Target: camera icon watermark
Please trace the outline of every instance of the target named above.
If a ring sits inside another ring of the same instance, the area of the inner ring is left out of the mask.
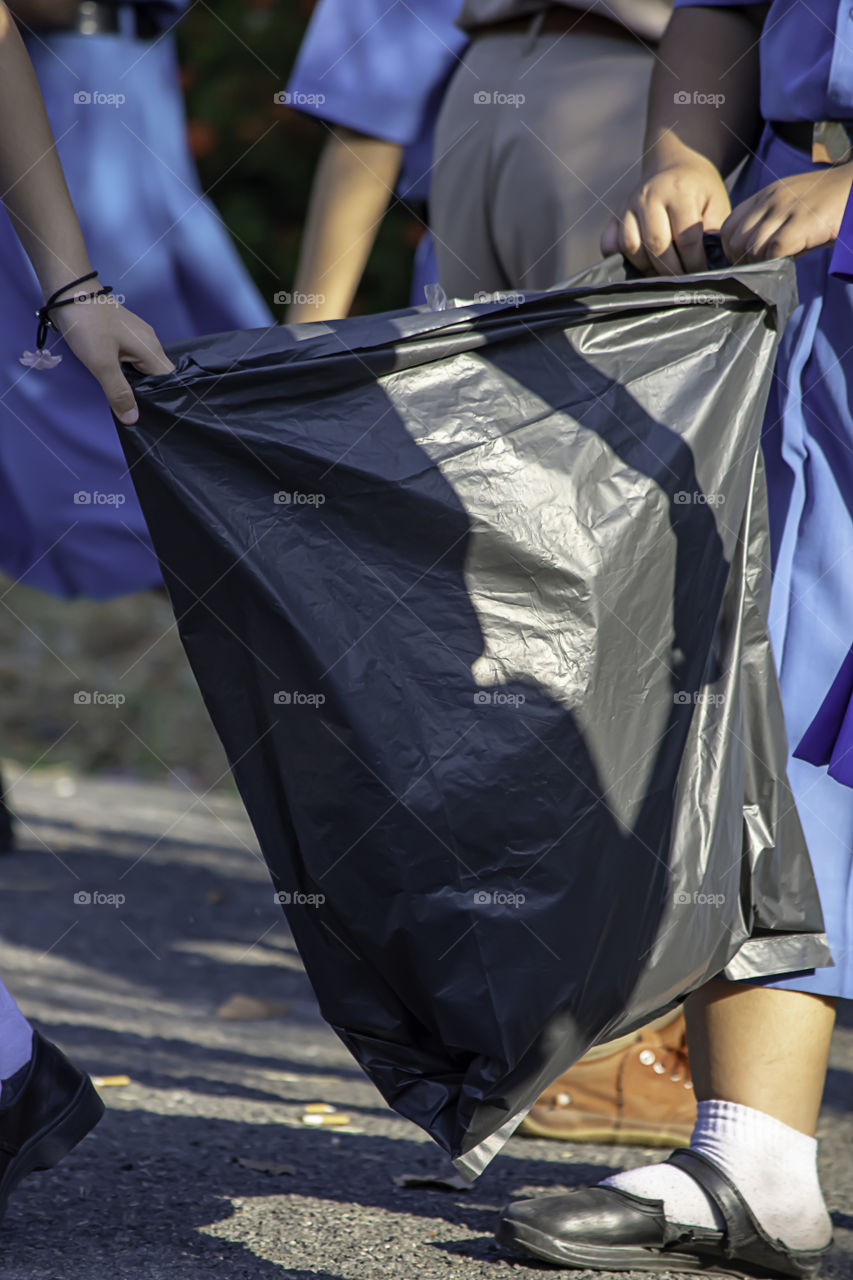
[[[713,706],[721,706],[726,702],[726,695],[722,693],[715,693],[702,690],[690,692],[681,690],[673,695],[673,702],[677,705],[694,705],[705,704]]]
[[[726,301],[725,297],[718,293],[687,290],[676,290],[673,295],[673,300],[675,304],[683,305],[687,304],[698,305],[707,305],[719,307],[724,305]]]
[[[721,93],[706,93],[696,90],[691,91],[681,90],[673,93],[673,104],[682,106],[693,105],[709,105],[717,109],[725,103],[727,97]]]
[[[480,290],[474,293],[472,300],[476,303],[495,303],[505,305],[520,306],[525,300],[525,296],[522,292],[516,291],[503,291],[489,292]]]
[[[478,690],[473,697],[475,705],[485,705],[520,706],[526,702],[525,694],[519,693],[507,692],[499,690],[490,691],[486,690]]]
[[[325,703],[327,697],[321,693],[309,693],[297,690],[277,690],[272,697],[275,705],[299,705],[319,707]]]
[[[106,93],[95,90],[93,91],[77,90],[73,96],[74,105],[85,105],[108,106],[119,109],[127,100],[125,95],[120,93]]]
[[[276,891],[274,895],[274,902],[281,905],[319,906],[325,904],[326,896],[321,893],[313,893],[307,894],[300,891]]]
[[[726,894],[708,894],[697,891],[690,892],[678,891],[673,896],[674,905],[679,906],[691,905],[720,907],[726,902]]]
[[[116,909],[125,904],[126,898],[125,894],[107,893],[99,891],[93,891],[77,890],[72,897],[75,905],[111,906]]]
[[[693,504],[697,505],[720,506],[726,502],[726,495],[722,493],[705,493],[701,491],[676,491],[673,495],[673,501],[675,505],[688,505]]]
[[[273,298],[274,304],[288,306],[292,305],[320,307],[326,302],[326,295],[319,293],[305,293],[297,290],[292,292],[280,290],[274,293]]]
[[[520,93],[507,93],[499,91],[492,91],[480,90],[473,93],[473,101],[475,105],[505,105],[517,108],[524,104],[526,96]]]
[[[281,90],[273,93],[273,104],[295,107],[311,107],[324,105],[326,101],[326,95],[321,93],[305,93],[298,91]]]
[[[326,503],[326,495],[322,493],[309,493],[298,491],[276,491],[273,496],[275,505],[313,506],[318,507]]]
[[[107,493],[100,491],[85,491],[81,490],[74,493],[72,502],[76,505],[114,506],[118,508],[124,505],[127,500],[126,495],[122,493]]]
[[[526,894],[514,891],[490,890],[477,890],[473,892],[474,905],[506,905],[516,907],[523,905],[526,900]]]
[[[119,707],[124,705],[126,701],[126,695],[119,693],[106,693],[101,691],[79,690],[72,695],[74,704],[80,706],[88,705],[111,706]]]
[[[111,306],[124,305],[126,301],[126,295],[113,292],[108,294],[95,294],[93,297],[87,298],[80,297],[74,305],[88,305]]]

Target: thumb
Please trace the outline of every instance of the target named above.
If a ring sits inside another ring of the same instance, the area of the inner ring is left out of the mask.
[[[601,236],[600,245],[601,252],[604,257],[620,252],[619,239],[619,232],[621,224],[620,220],[617,216],[613,215],[608,222]]]

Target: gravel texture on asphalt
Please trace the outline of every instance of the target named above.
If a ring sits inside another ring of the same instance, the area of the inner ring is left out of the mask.
[[[389,1110],[320,1015],[240,803],[223,794],[202,795],[177,787],[83,781],[55,771],[10,778],[21,848],[0,861],[0,889],[3,904],[0,973],[36,1026],[95,1076],[128,1075],[131,1084],[102,1087],[108,1113],[94,1133],[54,1170],[32,1176],[17,1189],[0,1234],[4,1280],[197,1280],[214,1275],[236,1280],[495,1280],[556,1272],[513,1257],[496,1245],[492,1233],[498,1208],[512,1198],[596,1180],[617,1168],[661,1158],[661,1152],[514,1138],[470,1191],[401,1188],[394,1179],[443,1170],[445,1157],[424,1134]],[[853,1011],[842,1008],[821,1123],[821,1174],[836,1226],[837,1246],[822,1275],[853,1280]],[[288,1006],[273,1017],[252,1021],[222,1019],[215,1011],[236,994]],[[343,1128],[306,1127],[301,1118],[306,1103],[330,1103],[351,1118]],[[124,896],[122,903],[74,901],[80,893]]]

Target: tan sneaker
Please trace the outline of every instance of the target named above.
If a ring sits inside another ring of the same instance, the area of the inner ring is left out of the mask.
[[[689,1143],[696,1116],[696,1104],[689,1067],[684,1018],[680,1012],[646,1026],[632,1036],[593,1049],[542,1093],[517,1131],[532,1137],[616,1144],[670,1147]]]

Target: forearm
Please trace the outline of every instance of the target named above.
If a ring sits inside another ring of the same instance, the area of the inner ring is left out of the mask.
[[[14,23],[5,5],[0,2],[0,119],[4,123],[0,135],[0,191],[14,228],[35,270],[46,297],[72,279],[89,272],[91,267],[79,224],[71,202],[33,68]]]
[[[401,146],[337,127],[330,135],[320,159],[312,188],[294,291],[297,296],[322,296],[321,305],[295,302],[288,311],[288,321],[340,318],[348,314],[380,224],[389,202],[400,170],[402,151]]]
[[[77,0],[9,0],[8,7],[14,16],[26,28],[69,28],[72,24],[79,5]]]
[[[711,162],[725,177],[755,145],[760,131],[758,39],[766,8],[761,4],[740,9],[721,7],[676,9],[662,39],[651,84],[643,166],[646,177],[675,162],[695,160],[698,155]]]

